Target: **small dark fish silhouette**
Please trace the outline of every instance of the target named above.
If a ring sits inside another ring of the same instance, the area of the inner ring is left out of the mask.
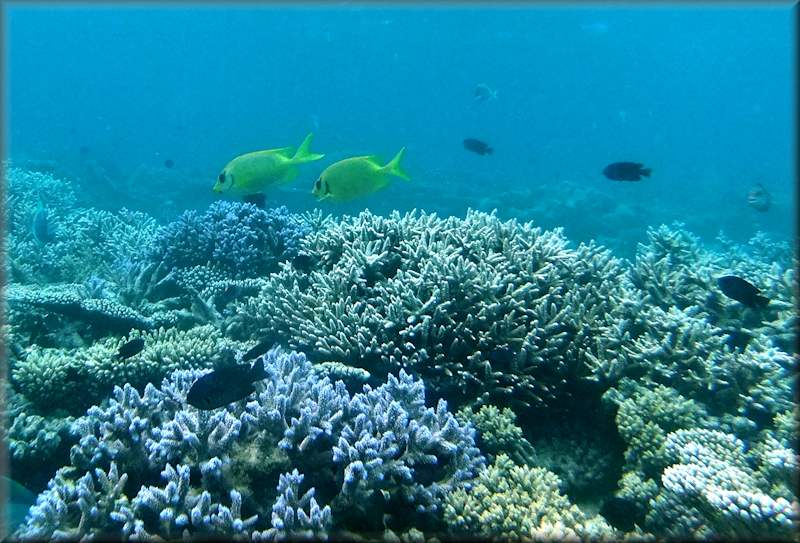
[[[164,166],[169,169],[173,168],[175,164],[173,160],[171,159],[166,159],[164,162]]]
[[[118,353],[118,359],[126,359],[140,353],[143,349],[145,345],[145,342],[143,338],[139,337],[140,338],[135,338],[127,342],[120,347]]]
[[[243,399],[255,391],[254,382],[266,377],[263,365],[263,358],[258,358],[252,368],[248,364],[230,366],[213,371],[199,378],[191,387],[186,397],[187,403],[201,410],[209,410],[218,408]]]
[[[257,344],[242,355],[242,361],[251,360],[260,356],[268,352],[272,344],[266,341],[262,341]]]
[[[758,211],[763,212],[768,211],[771,205],[771,195],[761,183],[757,183],[748,193],[747,198],[748,205]]]
[[[43,204],[40,200],[32,219],[32,231],[36,240],[43,244],[48,243],[51,239],[47,212]]]
[[[632,501],[615,496],[603,501],[600,513],[613,527],[627,532],[633,530],[637,522],[641,523],[643,519],[640,509]]]
[[[482,155],[493,154],[493,149],[486,143],[476,139],[468,138],[463,140],[463,144],[464,148],[475,153]]]
[[[497,91],[491,88],[485,83],[481,83],[475,86],[473,93],[473,98],[478,101],[483,101],[492,100],[497,98]]]
[[[306,253],[299,253],[293,258],[292,263],[293,267],[298,270],[306,273],[310,272],[311,269],[314,264],[314,261],[312,257]]]
[[[621,181],[637,181],[641,180],[642,176],[646,177],[650,177],[651,172],[651,168],[644,168],[644,164],[629,162],[616,162],[605,167],[602,173],[609,179]]]
[[[252,203],[257,207],[261,209],[266,209],[266,195],[263,193],[256,193],[243,196],[243,201],[247,203]]]
[[[739,330],[723,330],[722,333],[727,336],[723,342],[731,349],[734,350],[744,351],[749,343],[754,337],[749,334]]]
[[[766,307],[770,299],[760,295],[760,290],[746,280],[736,276],[729,275],[718,278],[717,283],[722,292],[728,297],[743,304],[747,307],[751,308]]]

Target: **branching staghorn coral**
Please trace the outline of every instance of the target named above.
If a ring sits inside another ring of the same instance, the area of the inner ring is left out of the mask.
[[[94,209],[61,209],[58,214],[48,213],[48,221],[53,221],[52,231],[49,242],[42,243],[21,227],[17,228],[25,235],[9,235],[9,259],[12,280],[24,283],[81,282],[93,275],[107,276],[117,262],[136,254],[154,238],[157,226],[154,219],[141,212],[131,211],[124,208],[116,212]]]
[[[436,409],[425,407],[424,385],[403,372],[375,390],[365,385],[363,392],[350,396],[342,383],[318,377],[303,355],[272,350],[262,357],[267,375],[254,397],[207,413],[184,404],[186,393],[203,370],[181,370],[164,379],[159,389],[149,383],[141,394],[133,386],[116,387],[111,400],[93,407],[73,424],[73,432],[81,438],[71,451],[71,467],[62,468],[39,499],[18,536],[45,538],[64,533],[80,536],[170,537],[208,534],[223,537],[279,538],[311,531],[316,535],[381,527],[388,522],[398,529],[437,524],[440,517],[439,504],[445,494],[474,477],[484,461],[475,447],[472,426],[459,424],[441,401]],[[280,449],[286,460],[269,464],[271,472],[242,459],[250,445],[261,447],[260,460]],[[273,492],[251,487],[240,491],[238,481],[254,482],[242,472],[253,468],[262,484],[269,479]],[[112,489],[101,504],[92,484],[104,477],[112,482],[101,487]],[[100,505],[85,513],[77,493]],[[166,480],[165,488],[154,486],[159,474]],[[192,466],[199,467],[199,478],[191,475]],[[286,461],[298,468],[286,472]]]
[[[382,218],[366,212],[328,225],[305,238],[302,250],[313,264],[310,273],[287,266],[268,278],[259,296],[237,303],[237,315],[228,320],[227,331],[239,337],[267,337],[310,353],[314,360],[336,361],[366,369],[377,378],[401,367],[421,375],[437,393],[460,403],[492,403],[520,406],[567,402],[570,384],[590,373],[585,363],[592,352],[600,357],[608,330],[620,323],[629,293],[618,262],[598,246],[584,245],[570,251],[560,231],[549,232],[479,212],[470,212],[465,219],[443,219],[422,213]]]
[[[630,272],[631,281],[642,294],[643,301],[649,306],[657,306],[666,311],[673,309],[701,311],[709,323],[731,333],[745,334],[750,337],[762,335],[777,347],[791,353],[796,347],[794,340],[798,294],[796,274],[797,260],[787,245],[773,242],[762,233],[758,233],[744,246],[734,244],[723,237],[719,238],[722,251],[715,251],[702,246],[699,239],[683,229],[683,223],[674,223],[671,227],[664,225],[648,230],[648,243],[639,245],[635,263]],[[717,277],[730,274],[740,276],[754,284],[771,301],[765,309],[754,310],[726,297],[719,289],[716,282]]]

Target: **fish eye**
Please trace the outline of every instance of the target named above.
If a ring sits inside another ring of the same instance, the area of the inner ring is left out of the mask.
[[[219,174],[219,178],[218,178],[220,183],[224,183],[225,181],[225,173],[223,172]]]
[[[321,188],[321,179],[317,179],[314,186],[315,189],[318,190]]]

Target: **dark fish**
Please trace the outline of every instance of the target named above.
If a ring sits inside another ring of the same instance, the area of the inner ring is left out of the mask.
[[[730,349],[735,350],[744,351],[749,343],[753,338],[753,336],[745,332],[738,330],[723,330],[722,332],[727,336],[724,342]]]
[[[33,216],[32,225],[32,231],[34,236],[40,243],[45,244],[51,240],[49,228],[49,224],[47,212],[42,203],[40,202]]]
[[[263,365],[263,358],[258,358],[252,368],[248,364],[240,365],[234,365],[218,369],[199,378],[192,386],[187,395],[187,403],[201,410],[209,410],[218,408],[243,399],[255,391],[253,382],[267,377]]]
[[[169,169],[173,168],[175,164],[173,160],[171,159],[166,159],[164,162],[164,166]]]
[[[305,253],[300,253],[293,258],[292,263],[293,267],[298,270],[306,273],[310,272],[310,271],[314,264],[313,258],[309,255]]]
[[[749,206],[761,212],[765,212],[771,207],[771,194],[765,189],[761,183],[757,183],[748,193],[747,200]]]
[[[139,337],[140,338],[135,338],[127,342],[120,347],[118,353],[118,359],[126,359],[140,353],[143,349],[145,345],[145,342],[143,338]]]
[[[251,194],[243,196],[243,201],[247,203],[252,203],[257,207],[261,209],[265,209],[266,205],[266,195],[263,193],[254,193],[256,194]]]
[[[242,361],[251,360],[260,356],[266,353],[270,349],[272,344],[265,341],[262,341],[257,344],[246,352],[242,357]]]
[[[613,496],[603,502],[599,513],[614,527],[627,532],[633,530],[635,523],[639,523],[643,520],[641,511],[635,503],[617,496]]]
[[[488,144],[476,139],[468,138],[463,140],[463,144],[464,148],[475,153],[482,155],[492,154],[493,150]]]
[[[495,99],[497,98],[497,92],[484,83],[479,83],[475,88],[473,92],[473,98],[478,101],[485,101]]]
[[[646,177],[650,177],[651,172],[651,168],[644,168],[644,164],[629,162],[616,162],[605,167],[602,173],[609,179],[621,181],[637,181],[641,180],[642,176]]]
[[[718,278],[717,283],[722,292],[728,297],[743,304],[744,305],[751,308],[766,307],[770,299],[760,295],[760,290],[747,281],[737,276],[729,275]]]

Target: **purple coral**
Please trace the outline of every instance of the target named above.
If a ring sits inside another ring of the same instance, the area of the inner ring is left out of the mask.
[[[60,470],[29,516],[19,536],[49,537],[61,533],[90,537],[101,533],[137,537],[179,537],[203,534],[270,539],[302,534],[323,537],[330,530],[350,530],[363,525],[380,526],[385,514],[399,506],[423,516],[437,513],[442,496],[472,478],[485,462],[474,442],[474,428],[459,423],[441,400],[435,409],[425,407],[424,384],[402,371],[376,390],[365,385],[363,392],[351,395],[342,382],[318,376],[304,355],[274,349],[262,356],[267,377],[256,385],[260,390],[252,397],[206,413],[185,404],[185,397],[192,384],[205,370],[176,371],[157,388],[149,383],[141,393],[129,385],[115,388],[112,399],[91,409],[71,427],[80,440],[71,450],[71,467]],[[279,451],[295,468],[285,473],[282,467],[262,476],[272,477],[276,485],[269,517],[270,501],[242,503],[245,498],[228,475],[252,468],[235,451],[257,443],[271,443],[273,451]],[[415,523],[420,518],[397,514],[397,522]],[[84,502],[101,504],[83,515]],[[199,480],[192,481],[190,465],[199,468]],[[147,486],[160,475],[166,487]],[[123,487],[140,491],[130,498],[122,492]],[[103,497],[104,488],[114,488],[110,500]],[[315,485],[326,504],[317,503]],[[78,522],[91,514],[91,524]],[[91,481],[99,477],[101,492]],[[300,488],[306,475],[309,488]],[[363,515],[353,510],[366,506]]]
[[[298,216],[290,213],[285,206],[266,210],[249,203],[219,201],[212,204],[203,215],[194,210],[186,211],[176,220],[161,229],[147,255],[148,260],[164,262],[167,268],[189,268],[195,266],[210,265],[230,276],[238,278],[254,277],[276,271],[278,262],[292,257],[298,253],[300,241],[310,231],[310,227]]]

